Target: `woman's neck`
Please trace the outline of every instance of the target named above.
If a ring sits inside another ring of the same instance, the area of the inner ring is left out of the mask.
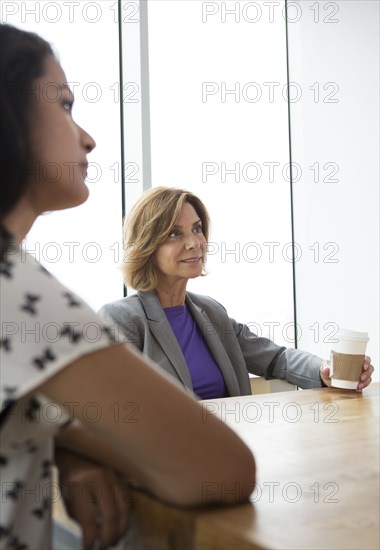
[[[162,285],[156,288],[156,292],[158,296],[160,303],[163,308],[173,307],[183,305],[185,304],[186,292],[186,287],[187,281],[176,287],[162,287]]]
[[[31,228],[38,215],[33,209],[26,197],[23,197],[9,213],[4,218],[2,224],[3,226],[19,245],[20,244]]]

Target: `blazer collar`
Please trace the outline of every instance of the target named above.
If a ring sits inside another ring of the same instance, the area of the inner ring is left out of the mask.
[[[190,374],[184,357],[181,349],[169,323],[155,291],[149,292],[138,292],[139,298],[143,305],[150,329],[153,334],[163,349],[186,388],[193,390]],[[240,395],[240,390],[238,380],[228,355],[221,341],[219,334],[202,307],[195,302],[197,296],[191,293],[186,293],[186,303],[202,333],[213,356],[223,375],[229,396],[236,396]]]
[[[193,387],[189,371],[184,357],[182,351],[169,323],[155,291],[149,292],[138,292],[139,298],[143,306],[148,322],[150,330],[162,348],[185,387],[193,392]]]
[[[166,316],[164,311],[160,303],[156,291],[142,292],[138,291],[137,293],[139,298],[143,305],[147,319],[154,321],[162,321]]]

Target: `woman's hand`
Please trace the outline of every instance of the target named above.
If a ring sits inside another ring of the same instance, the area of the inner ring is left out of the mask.
[[[114,544],[125,534],[128,524],[129,501],[125,483],[119,475],[111,469],[104,467],[73,452],[61,449],[56,449],[56,463],[59,470],[59,480],[61,492],[68,514],[82,527],[83,546],[84,550],[98,550],[105,549]]]
[[[370,384],[372,380],[371,376],[374,371],[374,368],[371,364],[371,357],[366,356],[363,364],[362,371],[358,384],[357,391],[361,391],[365,388]],[[326,360],[322,363],[320,370],[320,376],[323,383],[327,386],[331,386],[330,369],[330,361]]]

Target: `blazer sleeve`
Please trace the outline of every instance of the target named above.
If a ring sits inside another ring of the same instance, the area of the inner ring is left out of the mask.
[[[266,338],[260,337],[250,331],[247,325],[241,324],[231,319],[232,324],[246,363],[248,371],[254,374],[270,379],[276,378],[285,380],[304,389],[323,387],[320,375],[320,369],[323,359],[310,353],[295,349],[282,347],[277,345],[272,341]]]
[[[141,327],[141,316],[140,318],[136,315],[123,303],[115,302],[103,306],[98,313],[107,323],[111,325],[111,330],[116,341],[120,343],[130,343],[142,351],[143,345],[143,339]]]

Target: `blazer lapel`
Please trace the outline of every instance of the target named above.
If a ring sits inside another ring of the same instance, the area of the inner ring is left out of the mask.
[[[193,391],[193,387],[189,371],[181,349],[168,321],[155,291],[150,292],[138,292],[139,298],[143,305],[147,318],[150,331],[155,337],[173,366],[183,384],[189,389]]]
[[[236,376],[235,371],[227,354],[219,336],[214,326],[211,322],[205,311],[191,300],[190,296],[187,293],[186,300],[187,304],[194,318],[202,333],[211,352],[223,375],[229,396],[236,396],[241,395],[238,380]]]

